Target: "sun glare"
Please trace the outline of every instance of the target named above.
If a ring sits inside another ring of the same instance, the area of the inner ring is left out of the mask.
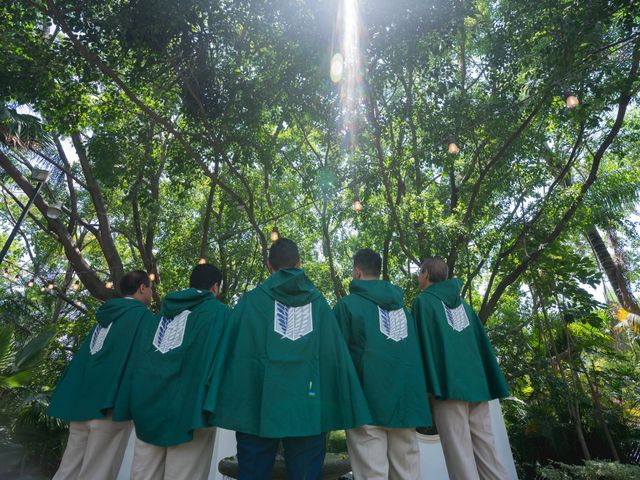
[[[347,155],[351,154],[355,149],[357,141],[358,113],[362,98],[361,90],[362,84],[361,26],[358,0],[342,0],[338,14],[336,26],[337,40],[340,50],[333,55],[330,66],[330,77],[334,83],[339,84],[340,92],[340,136],[344,138],[344,144],[348,150]]]

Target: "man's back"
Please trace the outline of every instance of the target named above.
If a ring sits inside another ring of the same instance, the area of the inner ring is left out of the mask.
[[[136,344],[129,386],[130,390],[128,404],[115,410],[114,418],[127,415],[127,408],[134,421],[138,438],[148,443],[159,446],[177,445],[191,440],[193,430],[207,426],[202,408],[208,385],[210,368],[220,347],[230,311],[228,307],[217,300],[211,292],[190,288],[166,295],[159,314],[145,328]]]
[[[403,294],[401,289],[383,280],[353,280],[350,284],[350,294],[339,301],[334,310],[352,357],[373,417],[372,424],[391,428],[426,426],[432,422],[428,406],[428,397],[419,346],[416,335],[415,324],[411,315],[403,305]]]
[[[242,297],[234,311],[230,324],[227,365],[219,396],[209,399],[208,408],[215,410],[214,423],[219,426],[254,435],[273,438],[314,435],[336,429],[348,428],[370,421],[368,409],[345,345],[330,307],[301,269],[287,268],[274,273],[264,283]]]
[[[460,296],[461,283],[457,278],[432,284],[418,295],[412,309],[423,348],[432,356],[433,368],[429,369],[430,376],[427,383],[434,384],[433,391],[438,398],[470,401],[483,401],[495,398],[502,398],[508,395],[508,387],[496,360],[495,354],[482,325],[474,311]]]
[[[153,316],[150,310],[141,302],[132,298],[119,298],[106,301],[96,312],[97,324],[88,334],[79,350],[64,373],[57,387],[50,404],[49,415],[68,421],[82,421],[103,418],[107,410],[113,408],[120,386],[120,382],[130,356],[136,333],[142,324],[152,321]]]

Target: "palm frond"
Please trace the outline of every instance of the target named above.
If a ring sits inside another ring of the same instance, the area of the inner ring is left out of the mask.
[[[19,148],[39,147],[46,145],[54,145],[51,136],[45,129],[41,119],[34,115],[18,113],[16,109],[4,104],[0,110],[0,142],[8,147]]]

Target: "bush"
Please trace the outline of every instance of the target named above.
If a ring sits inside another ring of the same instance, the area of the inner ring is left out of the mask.
[[[583,465],[569,465],[558,462],[540,468],[539,473],[542,478],[549,480],[571,480],[575,479],[594,480],[636,480],[640,478],[640,466],[604,461],[588,461]]]

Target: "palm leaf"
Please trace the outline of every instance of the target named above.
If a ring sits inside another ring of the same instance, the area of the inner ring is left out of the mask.
[[[32,368],[38,364],[47,346],[55,334],[55,330],[49,329],[45,329],[32,339],[16,354],[15,365],[16,369],[21,370]]]
[[[15,355],[15,339],[13,330],[5,326],[0,327],[0,373],[10,369],[13,363]]]

